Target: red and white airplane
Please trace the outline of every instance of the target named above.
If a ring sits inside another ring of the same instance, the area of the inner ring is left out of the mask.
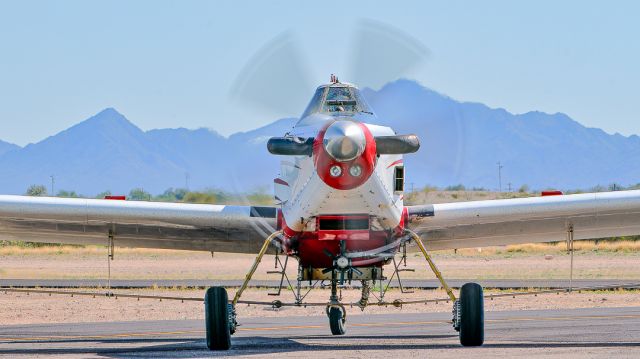
[[[409,206],[403,204],[405,169],[402,156],[420,149],[416,135],[397,135],[392,128],[375,125],[376,117],[357,88],[332,76],[331,83],[319,86],[300,120],[288,134],[268,140],[268,149],[272,154],[284,156],[279,176],[274,180],[276,207],[236,206],[15,196],[0,196],[0,239],[73,244],[107,244],[112,246],[159,248],[258,254],[242,286],[230,302],[225,287],[208,288],[205,296],[207,345],[212,350],[228,350],[237,324],[235,307],[262,257],[269,248],[298,260],[297,290],[292,305],[307,305],[299,289],[303,282],[327,281],[331,286],[331,294],[326,306],[332,334],[345,334],[345,307],[337,295],[337,288],[346,281],[361,281],[362,297],[357,306],[380,305],[368,302],[371,285],[384,279],[383,270],[398,255],[405,256],[408,244],[420,250],[454,303],[452,323],[465,347],[482,345],[484,338],[483,290],[477,283],[463,285],[457,298],[449,288],[429,256],[427,251],[520,243],[562,241],[640,234],[640,190]],[[392,265],[391,270],[398,271],[398,265]]]

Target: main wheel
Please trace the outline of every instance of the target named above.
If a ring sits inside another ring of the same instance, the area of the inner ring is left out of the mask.
[[[331,307],[329,310],[329,317],[331,333],[334,335],[344,335],[346,331],[345,324],[345,317],[341,308],[337,307]]]
[[[478,283],[466,283],[461,287],[459,300],[460,304],[459,308],[460,312],[459,317],[460,321],[459,336],[461,345],[466,346],[481,346],[484,341],[484,319],[483,296],[483,289]]]
[[[230,349],[231,343],[230,320],[227,289],[220,287],[211,287],[206,291],[205,300],[206,341],[207,347],[211,350],[226,350]]]

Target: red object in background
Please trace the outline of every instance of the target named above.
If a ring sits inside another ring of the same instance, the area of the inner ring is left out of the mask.
[[[543,191],[541,192],[541,196],[550,196],[563,195],[563,192],[558,190],[552,190],[548,191]]]
[[[108,195],[103,198],[106,200],[126,200],[126,196],[120,195],[116,196],[112,195]]]

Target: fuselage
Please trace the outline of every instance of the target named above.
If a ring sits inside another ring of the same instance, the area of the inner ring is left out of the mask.
[[[335,258],[344,253],[350,253],[350,265],[354,267],[381,265],[398,250],[393,241],[403,231],[404,219],[403,192],[404,188],[404,166],[401,154],[376,154],[375,138],[396,135],[392,128],[373,124],[377,119],[356,88],[349,84],[335,83],[319,87],[307,111],[287,136],[313,139],[313,150],[311,154],[288,156],[281,162],[280,174],[274,181],[276,201],[280,201],[279,224],[285,235],[283,246],[287,253],[298,257],[301,265],[317,268],[330,267]],[[370,256],[354,257],[354,253],[379,249],[384,248],[382,254]],[[331,101],[332,92],[348,91],[343,101]],[[347,105],[336,110],[330,106],[335,103]]]

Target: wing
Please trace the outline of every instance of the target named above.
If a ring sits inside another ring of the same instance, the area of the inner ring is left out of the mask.
[[[565,241],[569,230],[573,228],[574,240],[589,239],[640,234],[640,190],[629,191],[609,192],[512,199],[479,201],[413,206],[408,206],[409,227],[420,235],[430,249],[448,249],[524,243]]]
[[[275,207],[235,206],[87,199],[15,196],[0,196],[0,240],[16,240],[49,243],[86,244],[107,244],[110,231],[114,234],[114,244],[118,246],[176,249],[244,253],[256,253],[268,235],[275,231],[277,211]]]

